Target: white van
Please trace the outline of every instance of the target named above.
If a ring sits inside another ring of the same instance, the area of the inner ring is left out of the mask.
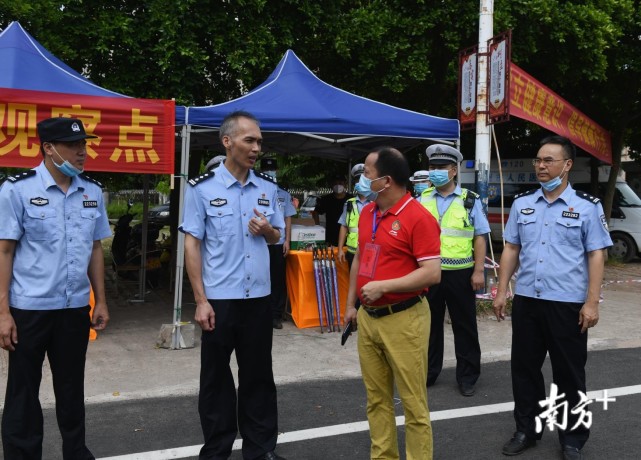
[[[501,161],[503,180],[504,209],[501,213],[501,182],[498,169],[495,162],[491,166],[488,188],[488,218],[492,232],[492,240],[502,241],[502,227],[501,214],[505,216],[503,224],[507,222],[508,215],[515,195],[539,186],[531,159],[511,159]],[[623,171],[617,180],[609,226],[613,247],[609,250],[610,255],[626,262],[640,254],[641,248],[641,200],[624,180]],[[576,158],[570,173],[570,182],[573,188],[591,193],[589,158]],[[460,176],[460,185],[475,191],[475,179],[474,160],[464,160],[461,165]],[[599,166],[599,197],[604,197],[610,166]]]

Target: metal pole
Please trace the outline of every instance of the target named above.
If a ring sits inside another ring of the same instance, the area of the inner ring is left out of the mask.
[[[182,302],[182,294],[184,267],[184,244],[185,236],[183,232],[177,231],[175,288],[174,299],[173,329],[172,334],[171,349],[182,349],[184,344],[180,328],[181,324]],[[178,222],[181,223],[183,219],[183,205],[185,189],[185,184],[188,173],[188,163],[190,143],[190,126],[185,125],[182,130],[181,167],[179,181],[179,204],[178,208],[179,212],[178,218]]]
[[[485,213],[487,213],[490,157],[490,128],[487,122],[488,101],[487,72],[489,60],[487,42],[493,35],[493,0],[480,0],[479,31],[477,84],[477,110],[475,163],[477,187]]]

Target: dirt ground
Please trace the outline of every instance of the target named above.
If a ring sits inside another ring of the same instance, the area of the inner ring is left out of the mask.
[[[637,258],[630,262],[624,264],[612,261],[606,262],[604,277],[604,290],[614,290],[630,292],[637,292],[641,293],[641,259]]]

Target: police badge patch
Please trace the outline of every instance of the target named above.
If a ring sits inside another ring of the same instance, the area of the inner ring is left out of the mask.
[[[270,205],[270,201],[267,199],[258,199],[258,205],[264,206],[268,206]]]
[[[529,215],[535,212],[535,210],[531,208],[524,208],[523,210],[522,208],[520,212],[525,215]]]
[[[222,198],[217,198],[215,199],[210,201],[210,205],[212,206],[219,207],[223,206],[227,204],[227,200]]]
[[[98,205],[97,201],[94,201],[90,200],[88,201],[83,201],[83,207],[86,208],[97,208],[98,206]]]
[[[49,202],[49,200],[45,198],[41,197],[30,198],[30,203],[36,206],[43,206],[48,204]]]

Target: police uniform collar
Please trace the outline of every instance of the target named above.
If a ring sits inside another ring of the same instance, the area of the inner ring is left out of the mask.
[[[457,183],[454,190],[449,194],[445,196],[440,193],[436,187],[434,187],[434,193],[444,198],[446,198],[452,195],[455,195],[459,197],[462,195],[462,189],[458,183]]]
[[[44,160],[35,168],[41,176],[43,185],[47,189],[53,186],[57,186],[56,182],[52,175],[46,166]],[[85,188],[79,176],[71,177],[69,191],[82,190]]]

